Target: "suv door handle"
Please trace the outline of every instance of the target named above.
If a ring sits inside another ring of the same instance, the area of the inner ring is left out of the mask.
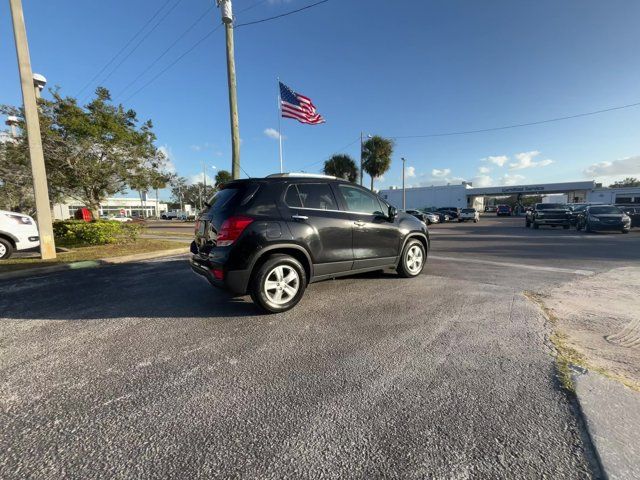
[[[354,221],[354,224],[357,226],[364,226],[365,224],[365,222],[359,221]]]
[[[308,220],[308,216],[298,215],[292,215],[292,217],[291,218],[295,220]]]

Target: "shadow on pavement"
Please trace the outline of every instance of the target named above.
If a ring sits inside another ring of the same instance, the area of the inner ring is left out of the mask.
[[[83,270],[73,270],[47,275],[0,281],[0,319],[88,320],[118,318],[210,318],[255,316],[262,313],[251,301],[244,298],[233,298],[225,292],[214,288],[205,280],[192,272],[185,258],[148,262],[130,263]]]

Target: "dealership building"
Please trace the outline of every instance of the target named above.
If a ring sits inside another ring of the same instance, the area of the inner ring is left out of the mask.
[[[167,212],[168,208],[167,204],[160,201],[150,200],[147,196],[143,196],[144,199],[119,197],[108,198],[100,203],[100,216],[114,216],[123,215],[129,217],[135,216],[140,217],[159,217],[163,212]],[[55,220],[65,220],[73,217],[76,211],[84,206],[81,202],[73,200],[68,200],[67,202],[54,205],[53,210],[53,215]]]
[[[452,207],[463,208],[472,207],[482,211],[490,199],[502,198],[515,195],[519,201],[523,196],[534,195],[540,195],[547,199],[561,199],[565,202],[575,203],[630,204],[640,204],[640,187],[618,188],[605,188],[593,181],[579,181],[573,182],[521,185],[498,186],[475,188],[471,182],[464,182],[460,184],[450,185],[406,188],[406,209],[428,209],[444,207]],[[392,188],[379,191],[382,197],[395,207],[402,208],[403,190],[399,188]]]

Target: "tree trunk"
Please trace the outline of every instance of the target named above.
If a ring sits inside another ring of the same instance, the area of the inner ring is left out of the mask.
[[[141,215],[144,220],[145,217],[145,209],[143,201],[143,193],[140,189],[139,191],[140,202],[141,210]]]
[[[375,176],[371,175],[371,188],[370,188],[373,193],[374,190],[374,177]]]

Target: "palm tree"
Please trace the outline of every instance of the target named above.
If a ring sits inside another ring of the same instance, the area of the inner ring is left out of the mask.
[[[232,176],[231,173],[225,170],[219,170],[216,175],[215,178],[215,187],[217,188],[221,185],[226,183],[232,180]]]
[[[391,165],[391,159],[394,144],[392,140],[381,137],[376,135],[372,137],[364,143],[362,152],[363,164],[363,170],[371,176],[371,189],[373,192],[374,184],[374,179],[381,176],[388,171]]]
[[[354,160],[349,155],[343,154],[334,154],[326,161],[325,161],[323,169],[324,174],[347,180],[354,183],[358,176],[358,170]]]

